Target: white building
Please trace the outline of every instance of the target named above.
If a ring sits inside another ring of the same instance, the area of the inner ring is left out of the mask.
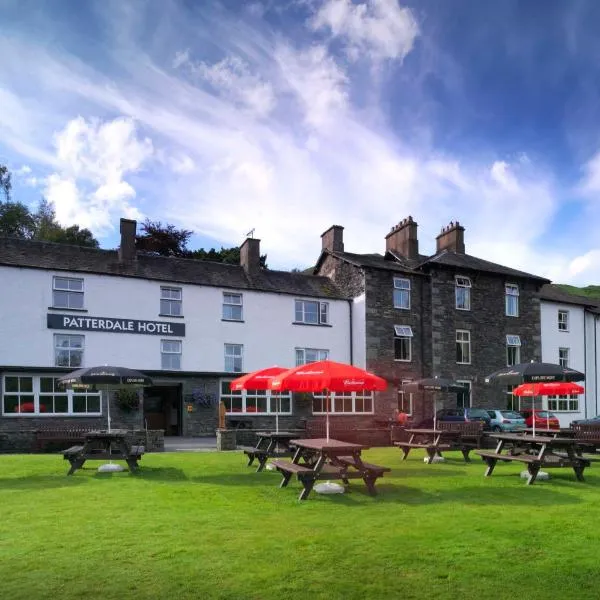
[[[135,221],[121,220],[121,245],[118,252],[12,239],[0,238],[0,337],[4,342],[0,350],[0,379],[2,383],[1,432],[52,424],[99,426],[106,424],[105,402],[100,393],[66,393],[55,385],[57,377],[76,368],[107,364],[134,368],[152,376],[155,386],[145,390],[142,409],[129,416],[115,408],[116,422],[163,430],[172,435],[212,434],[217,424],[217,404],[224,400],[232,416],[264,417],[269,426],[277,408],[265,397],[230,394],[228,383],[236,374],[274,365],[293,366],[312,360],[327,358],[351,362],[351,304],[328,278],[309,275],[261,269],[259,240],[248,238],[241,247],[241,266],[135,253]],[[310,407],[294,407],[291,398],[284,398],[279,411],[285,421],[310,413]]]
[[[546,362],[562,364],[585,373],[585,381],[580,383],[585,389],[585,393],[578,396],[544,397],[544,407],[552,411],[559,419],[561,426],[568,426],[572,420],[589,418],[599,414],[598,395],[600,381],[598,367],[600,357],[598,343],[600,339],[600,304],[588,298],[567,293],[552,285],[543,287],[541,294],[541,322],[542,360]]]

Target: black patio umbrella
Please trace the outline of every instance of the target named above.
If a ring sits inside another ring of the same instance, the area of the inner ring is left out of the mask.
[[[493,385],[519,385],[523,383],[548,382],[562,381],[569,382],[583,381],[585,377],[584,373],[573,369],[556,364],[530,361],[532,362],[521,363],[503,368],[485,377],[485,383]]]
[[[101,384],[105,385],[107,392],[109,386],[121,386],[125,385],[140,386],[152,386],[152,379],[138,371],[122,367],[118,367],[106,365],[79,369],[59,378],[59,384],[65,387],[75,387],[78,385],[88,385]],[[110,402],[107,398],[107,410],[108,430],[111,431]]]
[[[441,377],[435,376],[437,377],[424,378],[404,383],[401,386],[404,392],[412,393],[425,391],[438,392],[462,392],[467,390],[466,386],[449,378]],[[436,427],[436,413],[437,403],[434,396],[434,418],[433,416],[434,430]]]

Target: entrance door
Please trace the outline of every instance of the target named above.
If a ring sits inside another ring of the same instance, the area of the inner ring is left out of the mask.
[[[457,392],[457,408],[467,408],[471,407],[471,381],[465,380],[457,380],[457,384],[458,382],[467,388],[464,392]]]
[[[144,389],[144,418],[147,429],[163,430],[165,436],[177,436],[182,434],[182,403],[181,384],[175,385],[157,385],[150,387]]]

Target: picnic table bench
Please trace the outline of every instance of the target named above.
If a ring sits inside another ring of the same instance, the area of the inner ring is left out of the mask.
[[[292,441],[296,448],[292,461],[277,459],[271,462],[282,475],[281,488],[287,487],[292,476],[297,475],[298,479],[302,484],[303,488],[299,496],[300,501],[307,499],[316,481],[324,479],[338,479],[347,485],[350,479],[363,479],[370,495],[376,496],[375,481],[391,470],[387,467],[363,462],[361,458],[361,451],[366,448],[362,445],[331,439],[303,439]],[[299,464],[303,458],[306,464]]]
[[[145,447],[141,445],[135,445],[129,446],[126,440],[128,431],[124,430],[115,430],[111,431],[91,431],[86,434],[84,444],[72,446],[63,452],[63,459],[69,461],[71,467],[67,475],[71,475],[83,466],[87,460],[125,460],[131,473],[138,470],[138,462],[145,452]]]
[[[399,447],[403,454],[402,460],[406,460],[412,448],[425,449],[428,456],[427,464],[431,464],[436,456],[442,456],[441,452],[449,450],[456,449],[461,450],[465,462],[470,462],[469,453],[473,449],[474,445],[466,439],[462,440],[463,432],[458,428],[449,428],[445,429],[406,429],[406,432],[410,434],[410,438],[408,442],[394,442],[395,446]]]
[[[515,461],[525,463],[528,471],[527,486],[534,483],[541,468],[564,467],[572,467],[578,481],[584,481],[583,471],[590,464],[590,460],[576,455],[576,441],[571,438],[565,438],[546,436],[520,435],[512,434],[495,434],[491,436],[499,441],[495,451],[476,450],[476,454],[480,455],[487,465],[485,477],[491,476],[498,461],[507,462]],[[506,448],[515,448],[520,448],[518,452],[501,453]]]
[[[85,439],[85,435],[95,429],[82,427],[67,427],[55,428],[42,428],[35,430],[35,451],[40,452],[47,446],[52,443],[64,443],[64,445],[76,443],[76,442],[83,443]]]
[[[282,431],[278,432],[268,431],[257,432],[258,439],[255,447],[247,446],[241,446],[238,448],[242,450],[248,459],[247,465],[251,466],[256,459],[259,463],[257,469],[257,473],[263,470],[268,459],[272,457],[289,457],[293,456],[293,451],[290,444],[291,440],[302,435],[303,431],[298,431]]]

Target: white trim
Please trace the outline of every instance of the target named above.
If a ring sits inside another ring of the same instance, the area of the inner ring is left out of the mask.
[[[78,390],[66,389],[64,393],[60,392],[55,394],[41,392],[41,378],[56,379],[62,374],[50,373],[20,372],[14,373],[8,371],[2,374],[2,394],[0,398],[2,416],[9,418],[27,418],[31,417],[38,418],[57,418],[76,417],[81,418],[102,416],[102,390],[100,389],[96,392],[91,392],[83,390]],[[24,396],[33,396],[34,400],[34,412],[5,412],[4,397],[13,395]],[[48,412],[40,412],[40,397],[57,395],[67,396],[67,412],[62,413]],[[100,412],[73,412],[73,396],[86,396],[99,397]],[[32,378],[32,392],[22,392],[12,393],[6,391],[6,378]]]
[[[456,364],[472,364],[472,354],[470,330],[458,329],[457,328],[455,336],[455,346],[460,343],[461,345],[467,343],[468,347],[469,361],[460,361],[456,360]],[[469,336],[467,340],[458,340],[458,333],[465,333]]]
[[[85,310],[85,281],[83,277],[77,277],[61,275],[53,275],[52,284],[52,308],[56,308],[68,310],[70,309],[77,310]],[[68,298],[72,295],[81,295],[82,300],[81,306],[71,307],[67,301],[67,306],[61,306],[56,303],[54,293],[56,292],[66,293]],[[70,289],[68,285],[66,288],[58,287],[56,285],[56,279],[62,279],[68,281],[74,281],[81,282],[81,290],[76,290]]]
[[[505,283],[505,316],[515,317],[519,317],[520,313],[519,299],[520,293],[518,284],[510,283]],[[516,310],[515,314],[510,314],[508,310],[509,305],[508,298],[516,298]]]
[[[413,392],[406,392],[401,388],[402,384],[409,383],[413,380],[409,379],[401,379],[401,385],[397,390],[397,404],[400,405],[400,400],[398,397],[401,393],[403,398],[406,398],[408,394],[408,401],[410,410],[407,414],[412,417],[413,411]],[[399,411],[399,405],[398,408]]]
[[[569,310],[562,309],[558,309],[558,313],[557,317],[558,319],[557,323],[558,331],[564,333],[568,333],[570,328],[569,327],[569,320],[570,322],[569,314]],[[561,323],[561,314],[567,316]],[[561,324],[565,324],[565,328],[561,328]]]
[[[397,277],[393,277],[393,304],[394,308],[401,310],[411,310],[411,280],[407,278]],[[396,303],[396,291],[398,291],[401,298],[405,295],[407,299],[407,306],[402,306]]]
[[[313,394],[313,415],[324,415],[328,414],[337,416],[352,415],[374,414],[374,401],[375,403],[374,393],[367,391],[363,393],[357,392],[343,393],[337,394],[333,391],[330,396],[330,408],[329,413],[326,411],[314,411],[314,401],[319,400],[322,404],[327,396],[320,394]],[[352,411],[336,411],[336,397],[339,396],[344,400],[351,399],[352,405]],[[356,406],[357,396],[363,399],[363,401],[370,397],[371,407],[371,411],[357,411]]]
[[[471,290],[472,286],[470,278],[462,276],[455,276],[455,310],[470,311],[471,309]],[[458,297],[458,290],[464,290],[464,300],[465,298],[464,306],[459,306]]]
[[[273,394],[270,390],[266,390],[264,394],[255,394],[256,390],[231,391],[228,393],[223,393],[223,384],[233,381],[233,379],[225,378],[221,378],[219,384],[219,400],[224,401],[227,408],[227,402],[223,399],[227,400],[237,398],[241,398],[241,411],[232,411],[226,410],[226,414],[233,417],[238,416],[273,416],[277,414],[281,416],[288,416],[293,414],[292,395],[290,392],[283,392],[280,394]],[[265,397],[267,412],[247,411],[247,398],[260,398]],[[271,407],[279,405],[280,408],[285,400],[289,400],[289,411],[271,411]]]

